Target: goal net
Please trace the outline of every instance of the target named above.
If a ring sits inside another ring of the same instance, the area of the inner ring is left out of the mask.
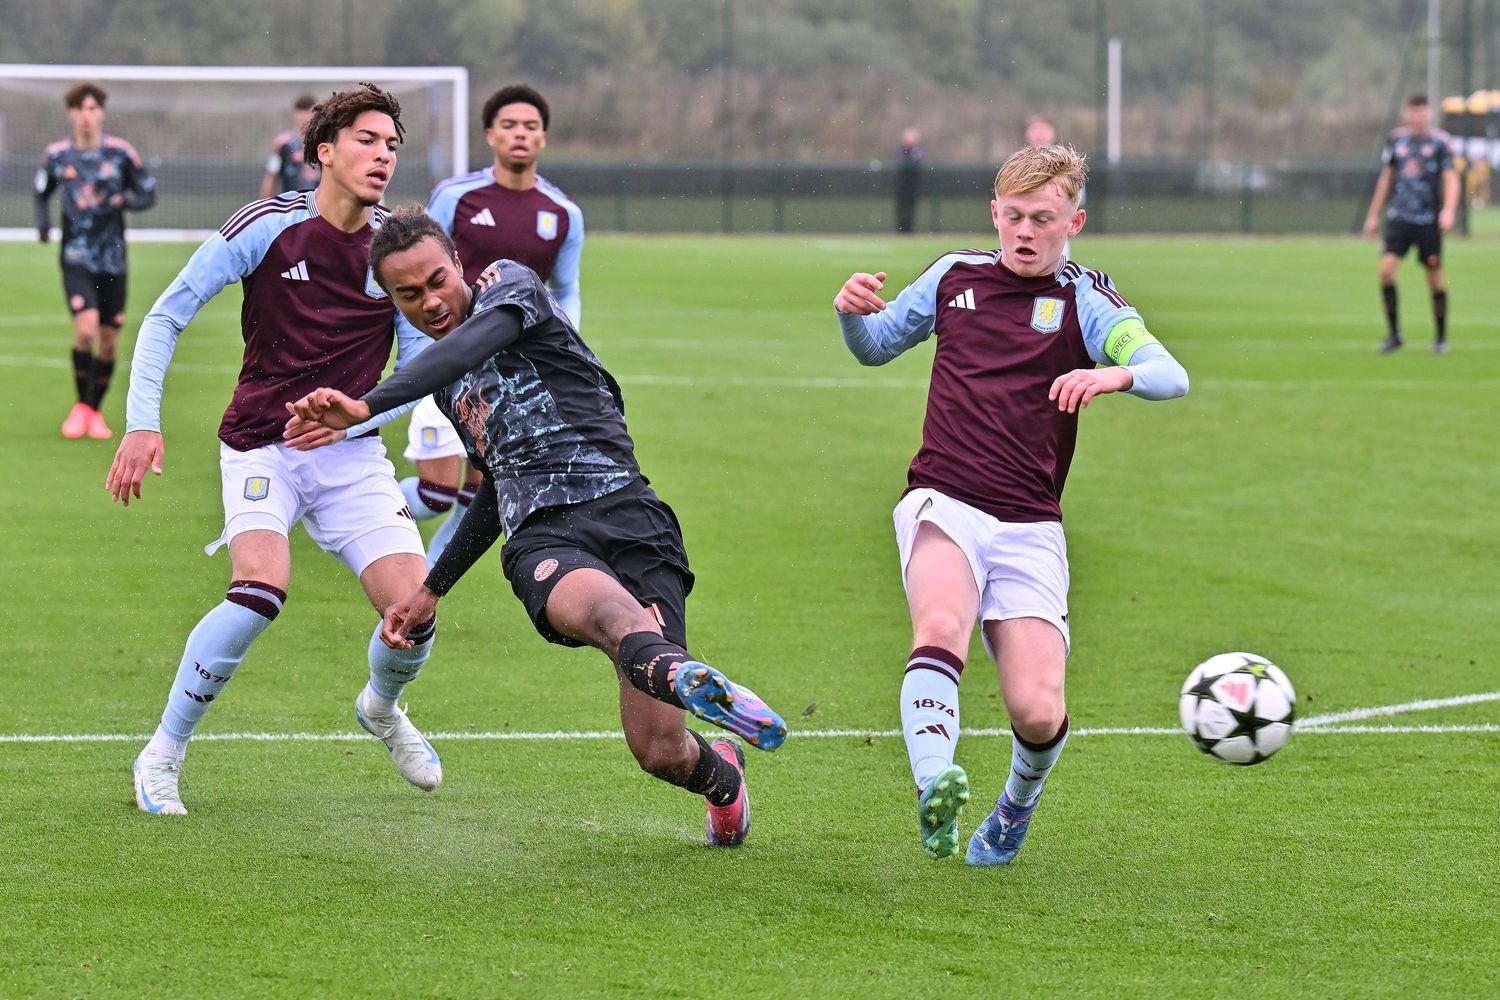
[[[257,197],[277,135],[294,129],[292,105],[303,93],[321,99],[334,90],[369,80],[400,99],[405,139],[386,204],[425,203],[435,181],[468,170],[468,71],[460,67],[199,67],[0,64],[0,233],[34,239],[33,181],[49,144],[72,136],[62,96],[75,81],[92,80],[108,91],[104,131],[130,141],[157,178],[158,202],[151,210],[128,217],[129,230],[136,236],[195,239],[220,226],[235,210]],[[53,226],[59,221],[53,202]]]

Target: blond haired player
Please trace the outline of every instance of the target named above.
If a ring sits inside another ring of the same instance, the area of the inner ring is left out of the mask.
[[[966,858],[973,865],[1004,864],[1016,857],[1049,773],[1065,745],[1069,724],[1064,699],[1065,662],[1069,651],[1068,566],[1059,502],[1074,449],[1079,412],[1101,393],[1125,392],[1147,399],[1169,399],[1187,392],[1187,373],[1147,329],[1107,276],[1066,259],[1065,244],[1082,229],[1086,214],[1077,205],[1087,171],[1084,158],[1067,146],[1026,146],[1007,159],[996,177],[991,215],[1001,243],[996,251],[960,250],[942,255],[888,305],[880,296],[886,273],[855,273],[833,300],[847,347],[863,365],[883,365],[934,334],[937,340],[922,441],[893,517],[914,635],[901,692],[901,718],[918,795],[919,826],[924,847],[935,858],[958,852],[958,819],[969,794],[968,776],[954,761],[959,728],[958,687],[976,621],[999,672],[1001,691],[1014,733],[1011,771],[995,809],[972,836]]]

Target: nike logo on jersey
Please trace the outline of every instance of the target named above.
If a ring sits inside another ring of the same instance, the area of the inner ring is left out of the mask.
[[[972,310],[976,309],[973,290],[970,287],[948,302],[949,307]]]
[[[287,279],[297,281],[305,281],[310,280],[305,259],[300,261],[287,271],[281,272],[280,276]]]
[[[471,224],[491,227],[496,226],[496,222],[492,214],[490,209],[486,207],[478,213],[473,216],[469,220]]]

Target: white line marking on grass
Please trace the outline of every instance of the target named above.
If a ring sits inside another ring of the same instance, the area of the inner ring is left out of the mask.
[[[476,732],[429,732],[428,739],[440,742],[509,742],[591,741],[624,739],[617,731],[480,731]],[[296,742],[319,743],[366,742],[373,738],[362,732],[313,733],[309,732],[277,733],[231,732],[202,734],[194,737],[194,742]],[[1390,735],[1500,732],[1500,724],[1474,724],[1470,725],[1384,726],[1319,726],[1309,729],[1298,726],[1296,731],[1321,734],[1371,734]],[[100,734],[18,734],[0,735],[0,744],[146,743],[151,734]],[[1120,736],[1181,736],[1183,731],[1174,727],[1102,727],[1073,729],[1071,737]],[[794,738],[896,738],[902,736],[901,730],[851,729],[791,731]],[[1007,728],[964,730],[965,737],[1011,737],[1011,731]]]
[[[926,378],[811,376],[711,376],[640,373],[616,375],[624,385],[680,386],[710,389],[717,387],[746,388],[923,390],[930,386]],[[1346,380],[1320,379],[1199,379],[1194,383],[1201,391],[1334,390],[1355,388],[1382,390],[1420,390],[1466,388],[1500,388],[1500,378],[1366,379],[1352,377]],[[238,375],[239,365],[184,362],[173,362],[170,371],[197,374]],[[71,364],[67,359],[0,355],[0,366],[21,367],[68,368]],[[116,370],[122,378],[130,369],[123,362]]]
[[[1500,701],[1500,691],[1481,693],[1437,699],[1427,699],[1397,704],[1352,710],[1315,716],[1299,721],[1296,727],[1300,730],[1309,730],[1333,724],[1376,717],[1396,715],[1412,712],[1480,703]]]

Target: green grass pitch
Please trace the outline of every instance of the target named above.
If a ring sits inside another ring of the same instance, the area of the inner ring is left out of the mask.
[[[165,393],[166,471],[128,511],[110,505],[102,487],[114,443],[62,441],[56,429],[71,402],[66,323],[53,246],[0,245],[0,358],[7,653],[0,681],[0,997],[672,996],[1478,996],[1499,992],[1500,702],[1478,700],[1300,732],[1276,759],[1247,770],[1210,762],[1177,733],[1089,734],[1090,729],[1175,727],[1177,687],[1192,665],[1221,650],[1253,649],[1283,665],[1297,686],[1302,717],[1500,690],[1494,396],[1500,385],[1500,241],[1452,241],[1452,354],[1433,357],[1426,294],[1413,264],[1401,277],[1408,348],[1383,358],[1373,245],[1349,240],[1077,239],[1076,256],[1108,272],[1192,373],[1191,395],[1166,404],[1106,396],[1087,410],[1065,504],[1073,567],[1072,739],[1017,863],[983,872],[921,854],[896,702],[909,636],[889,518],[920,430],[930,345],[880,370],[862,370],[842,348],[829,302],[850,271],[886,269],[897,287],[955,241],[592,236],[584,258],[584,336],[622,381],[643,467],[680,515],[700,585],[689,604],[692,645],[786,713],[796,733],[779,753],[749,759],[756,829],[742,851],[706,849],[701,801],[641,775],[619,739],[527,735],[616,729],[614,677],[599,653],[549,648],[530,630],[491,556],[444,602],[437,654],[409,694],[412,714],[444,755],[446,784],[430,796],[407,787],[351,718],[373,616],[352,578],[297,533],[289,603],[202,727],[204,737],[259,733],[282,740],[200,740],[187,758],[186,819],[147,818],[130,799],[129,763],[156,720],[187,631],[222,596],[229,565],[200,551],[220,530],[215,431],[238,368],[238,293],[222,295],[183,336]],[[975,785],[966,838],[1005,778],[1009,741],[970,733],[958,747]],[[192,248],[136,245],[129,306],[136,322]],[[962,711],[969,730],[1005,726],[995,679],[975,646]],[[105,410],[123,428],[124,378]],[[91,735],[98,741],[37,742],[14,737]],[[404,424],[385,434],[396,458]]]

